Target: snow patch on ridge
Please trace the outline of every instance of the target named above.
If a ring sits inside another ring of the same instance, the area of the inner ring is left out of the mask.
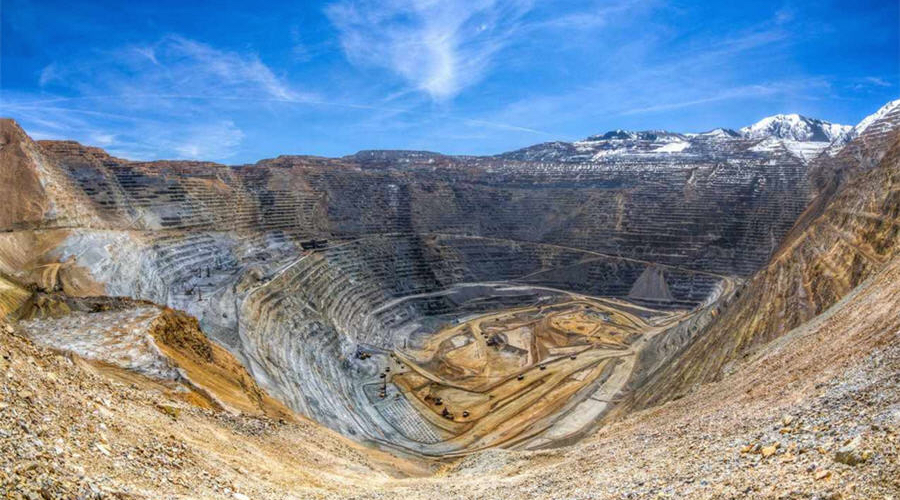
[[[850,133],[854,137],[860,135],[864,132],[874,123],[884,117],[899,106],[900,106],[900,99],[897,99],[888,103],[880,108],[879,110],[863,119],[860,123],[855,126]]]
[[[707,132],[696,134],[698,136],[710,138],[721,139],[730,139],[740,137],[740,134],[730,129],[718,128]]]
[[[771,137],[761,141],[749,149],[756,152],[770,152],[775,151],[782,147],[805,162],[808,162],[820,154],[824,150],[829,147],[830,143],[825,142],[805,141],[797,141],[773,138]]]
[[[685,141],[680,141],[678,142],[671,142],[653,150],[653,152],[672,153],[681,152],[690,147],[690,143]]]
[[[883,121],[891,114],[900,108],[900,98],[889,102],[880,108],[874,113],[866,117],[862,120],[854,127],[846,133],[842,140],[835,140],[827,149],[827,154],[833,156],[840,152],[847,143],[856,138],[862,135],[871,128]],[[892,128],[894,125],[887,121],[882,127]]]

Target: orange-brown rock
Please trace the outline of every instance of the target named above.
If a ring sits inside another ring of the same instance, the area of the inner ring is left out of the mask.
[[[245,413],[265,415],[271,418],[293,420],[295,417],[293,412],[261,390],[240,362],[236,360],[232,354],[212,342],[203,334],[196,319],[181,312],[167,309],[150,325],[150,333],[163,353],[185,372],[186,377],[199,393],[215,406],[225,406]]]
[[[0,230],[20,229],[38,226],[52,206],[42,183],[39,174],[33,167],[35,160],[35,146],[25,135],[21,128],[11,120],[0,120],[0,162],[3,166],[0,170],[0,199],[4,205],[0,213]]]

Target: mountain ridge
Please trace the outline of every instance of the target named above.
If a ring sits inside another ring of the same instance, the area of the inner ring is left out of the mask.
[[[278,157],[299,157],[326,160],[360,160],[368,162],[388,162],[400,160],[404,162],[426,161],[431,162],[473,158],[533,161],[558,161],[569,162],[598,161],[605,155],[699,153],[698,149],[707,149],[710,144],[738,141],[752,141],[759,152],[783,148],[806,162],[826,149],[832,155],[837,153],[842,146],[858,135],[890,107],[900,105],[900,98],[887,104],[855,126],[839,124],[794,113],[772,115],[737,130],[725,127],[719,127],[703,132],[680,132],[661,129],[632,130],[618,129],[591,135],[575,141],[556,140],[533,144],[521,148],[490,155],[447,154],[439,151],[404,149],[363,149],[351,154],[335,157],[302,154],[286,154]],[[95,150],[109,156],[105,150],[84,145],[72,140],[43,140],[38,142],[64,144]],[[155,161],[184,161],[173,158],[144,161],[140,163],[151,163]],[[707,148],[695,147],[697,142],[705,143]]]
[[[633,131],[620,129],[592,135],[577,141],[554,141],[537,144],[495,155],[499,158],[528,161],[588,162],[601,161],[607,156],[636,155],[705,155],[717,153],[738,153],[744,151],[759,153],[772,153],[787,152],[805,163],[828,148],[838,148],[849,140],[853,127],[795,114],[777,114],[762,119],[738,130],[720,127],[702,133],[683,133],[657,129]]]
[[[795,113],[793,114],[778,114],[766,117],[751,125],[741,128],[738,132],[744,137],[755,139],[777,138],[802,142],[831,142],[842,139],[854,127],[847,125],[836,124],[824,120],[809,118]]]

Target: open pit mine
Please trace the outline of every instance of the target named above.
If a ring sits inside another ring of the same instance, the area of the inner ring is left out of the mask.
[[[792,115],[778,115],[742,129],[692,134],[615,131],[572,143],[552,142],[494,156],[452,156],[420,151],[366,151],[340,158],[285,156],[236,167],[197,161],[129,161],[72,141],[34,141],[11,119],[0,121],[0,324],[3,378],[0,405],[0,490],[12,497],[225,498],[509,498],[745,497],[889,498],[898,494],[900,323],[900,101],[893,101],[853,128]]]

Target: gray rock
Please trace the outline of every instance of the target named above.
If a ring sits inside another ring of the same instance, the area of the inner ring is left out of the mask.
[[[868,460],[870,454],[866,451],[861,449],[861,437],[857,436],[845,445],[838,449],[835,453],[835,461],[851,466],[855,466]]]

